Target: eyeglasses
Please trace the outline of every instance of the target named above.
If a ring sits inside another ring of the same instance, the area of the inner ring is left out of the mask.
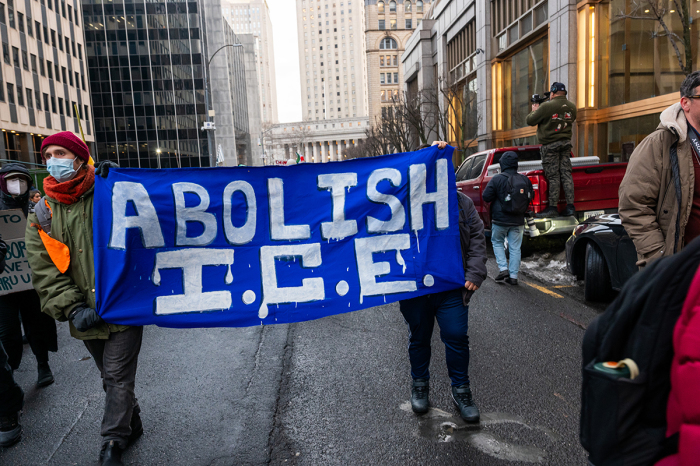
[[[686,98],[691,99],[700,99],[700,95],[693,95],[689,96],[685,96]]]

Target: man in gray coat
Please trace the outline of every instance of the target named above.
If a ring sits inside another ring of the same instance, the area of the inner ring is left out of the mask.
[[[431,341],[435,319],[440,327],[441,338],[446,348],[446,361],[452,385],[452,398],[463,419],[468,422],[477,422],[481,416],[473,398],[468,374],[469,358],[468,319],[469,303],[472,296],[481,285],[487,276],[486,261],[486,244],[483,224],[471,199],[458,192],[459,220],[461,251],[465,273],[464,286],[458,289],[436,293],[400,301],[400,308],[409,328],[409,356],[413,381],[411,403],[413,411],[419,415],[429,411],[429,368],[431,353]],[[447,144],[440,141],[439,148],[444,148]]]

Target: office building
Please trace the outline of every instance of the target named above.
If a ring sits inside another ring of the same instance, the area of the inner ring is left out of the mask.
[[[110,159],[126,167],[166,168],[187,167],[204,167],[216,164],[235,165],[241,157],[246,159],[250,144],[243,47],[227,47],[213,56],[222,46],[236,44],[237,37],[222,15],[220,0],[177,2],[135,0],[128,2],[96,2],[85,0],[83,4],[85,35],[98,156]],[[202,127],[207,118],[206,84],[209,77],[211,86],[209,99],[216,131],[203,131]],[[213,57],[209,71],[206,63]]]
[[[224,16],[229,22],[237,35],[252,34],[256,39],[256,45],[258,82],[260,86],[260,99],[262,122],[269,124],[278,122],[278,116],[276,78],[274,54],[273,32],[269,9],[266,0],[224,0],[222,3]]]
[[[40,148],[43,138],[54,133],[67,130],[80,134],[79,117],[88,146],[93,147],[94,137],[92,112],[88,85],[82,17],[79,4],[72,0],[62,1],[31,1],[1,0],[0,5],[0,33],[3,57],[0,68],[0,159],[41,164]]]
[[[367,116],[367,91],[366,80],[367,72],[364,37],[364,0],[297,0],[297,20],[302,101],[302,117],[304,121],[355,118]]]
[[[367,79],[369,110],[369,116],[371,124],[375,124],[382,116],[382,110],[392,105],[403,93],[403,70],[400,64],[400,58],[405,49],[405,44],[422,20],[424,13],[430,8],[430,2],[419,0],[365,0],[365,34],[368,75]]]
[[[633,149],[658,126],[660,113],[679,99],[679,88],[684,76],[670,38],[659,22],[632,0],[592,1],[577,2],[573,0],[496,0],[489,2],[462,0],[442,0],[435,3],[420,26],[409,40],[401,60],[405,76],[405,90],[412,95],[435,86],[435,78],[464,90],[464,106],[459,114],[452,114],[450,118],[465,118],[460,130],[452,133],[450,141],[453,145],[467,143],[467,147],[455,162],[477,150],[537,143],[536,127],[528,126],[525,120],[531,109],[530,96],[547,92],[554,81],[566,84],[569,99],[577,105],[578,113],[573,136],[573,151],[576,156],[598,156],[602,162],[628,161]],[[677,12],[672,6],[665,10],[664,22],[675,33],[682,37],[682,26]],[[700,9],[691,8],[691,42],[697,43]],[[698,70],[698,48],[692,47],[693,70]],[[676,41],[681,53],[683,44]]]

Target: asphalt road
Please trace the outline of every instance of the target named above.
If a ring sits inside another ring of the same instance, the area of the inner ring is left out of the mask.
[[[150,327],[145,329],[136,387],[146,434],[125,453],[126,464],[225,465],[295,464],[304,465],[367,464],[386,465],[501,465],[522,464],[585,465],[585,454],[578,442],[580,343],[586,324],[601,311],[581,303],[575,290],[561,290],[522,276],[520,287],[501,285],[489,278],[473,298],[470,308],[471,376],[475,397],[482,413],[482,423],[471,427],[460,420],[451,401],[443,347],[435,331],[431,369],[431,412],[419,418],[410,411],[410,376],[407,352],[407,331],[397,303],[300,324],[234,329],[173,330]],[[100,445],[99,429],[104,399],[97,369],[82,343],[69,337],[66,324],[59,324],[59,353],[50,355],[56,383],[41,390],[35,389],[35,360],[28,347],[16,376],[26,393],[22,443],[0,451],[1,465],[95,465]],[[495,276],[495,263],[489,260],[489,274]]]

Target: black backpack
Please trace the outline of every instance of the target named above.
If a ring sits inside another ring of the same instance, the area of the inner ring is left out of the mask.
[[[700,264],[700,242],[697,238],[678,254],[657,260],[633,276],[607,310],[590,324],[583,338],[583,370],[580,439],[582,446],[588,451],[590,463],[595,466],[646,466],[677,451],[677,436],[666,438],[666,411],[670,388],[670,370],[673,357],[673,332],[683,306],[689,287]],[[632,359],[639,368],[639,375],[634,379],[612,376],[594,368],[594,364],[610,361],[620,361],[627,358]]]
[[[525,176],[518,173],[511,174],[503,173],[500,175],[507,177],[506,196],[502,203],[502,212],[510,214],[524,214],[528,211],[531,200],[531,191],[529,179]]]

